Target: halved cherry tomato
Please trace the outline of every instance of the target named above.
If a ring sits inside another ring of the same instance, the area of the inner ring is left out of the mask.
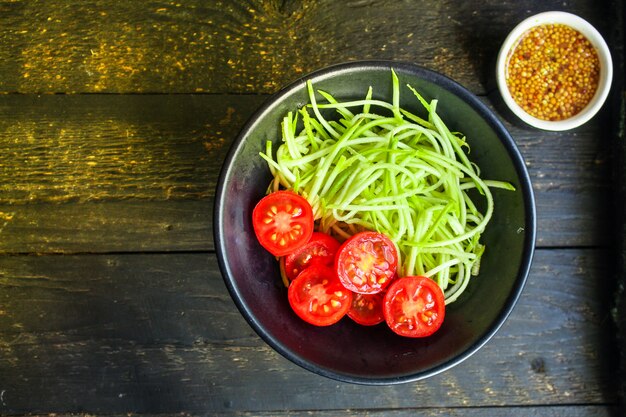
[[[439,329],[443,322],[445,314],[445,305],[444,294],[435,281],[423,276],[407,276],[394,281],[388,289],[384,299],[384,305],[383,309],[386,322],[391,329],[399,335],[409,337],[424,337],[432,334]]]
[[[398,259],[397,249],[393,242],[383,234],[375,232],[362,232],[356,234],[342,244],[336,256],[335,265],[338,277],[346,288],[358,293],[369,294],[381,292],[390,284],[396,272]]]
[[[284,259],[284,271],[287,278],[290,281],[294,280],[302,270],[313,264],[318,263],[328,266],[332,266],[334,261],[335,255],[341,244],[330,235],[320,232],[313,232],[311,238],[305,245],[286,255]]]
[[[383,307],[384,299],[384,293],[379,292],[374,294],[364,294],[354,293],[351,307],[347,314],[349,317],[357,323],[366,326],[372,326],[380,323],[384,321]]]
[[[313,232],[314,222],[312,208],[306,199],[290,191],[278,191],[267,195],[255,206],[252,217],[254,230],[258,240],[263,247],[275,256],[283,256],[299,248],[308,242]]]
[[[309,323],[318,326],[327,326],[338,322],[349,310],[352,300],[352,293],[344,288],[333,269],[319,264],[314,264],[302,271],[289,287],[288,292],[288,300],[293,310],[300,318]]]

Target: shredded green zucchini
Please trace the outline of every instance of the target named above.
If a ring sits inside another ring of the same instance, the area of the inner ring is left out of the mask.
[[[423,275],[435,280],[445,293],[446,305],[455,301],[467,287],[471,277],[479,273],[480,260],[485,248],[479,239],[492,215],[495,206],[490,187],[514,190],[508,182],[481,180],[478,166],[470,161],[463,148],[470,149],[461,133],[451,133],[436,112],[437,100],[428,103],[413,87],[407,86],[427,112],[428,118],[424,119],[400,107],[400,85],[396,73],[392,71],[393,96],[391,103],[373,99],[371,87],[362,100],[339,102],[327,92],[317,91],[327,102],[318,104],[313,85],[307,82],[310,103],[295,112],[287,113],[282,122],[282,141],[275,153],[271,141],[267,142],[265,151],[259,155],[266,160],[274,178],[268,190],[291,189],[305,197],[312,205],[318,230],[332,234],[342,240],[362,230],[374,230],[387,235],[399,248],[399,276]],[[475,188],[486,202],[484,211],[479,210],[467,192]],[[334,109],[338,116],[333,119],[323,117],[323,109]]]

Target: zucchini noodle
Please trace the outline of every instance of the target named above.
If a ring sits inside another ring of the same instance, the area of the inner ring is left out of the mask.
[[[515,190],[511,183],[481,179],[479,169],[464,152],[470,148],[463,135],[450,131],[436,112],[437,100],[427,102],[411,85],[407,86],[428,115],[427,120],[400,107],[400,86],[396,73],[392,70],[392,102],[372,99],[372,87],[368,90],[364,99],[344,102],[339,102],[327,92],[317,91],[326,102],[318,103],[312,82],[306,82],[310,103],[284,117],[281,127],[282,141],[274,153],[272,141],[267,141],[265,151],[259,154],[265,159],[274,178],[267,192],[283,188],[293,190],[306,198],[313,208],[317,230],[332,234],[341,241],[362,230],[374,230],[386,235],[399,247],[399,276],[424,275],[434,280],[443,290],[447,304],[454,302],[466,288],[472,276],[478,275],[481,257],[485,249],[479,238],[493,215],[494,203],[490,187]],[[479,210],[469,194],[470,189],[485,200],[484,209]],[[330,111],[337,112],[334,120],[323,116]]]

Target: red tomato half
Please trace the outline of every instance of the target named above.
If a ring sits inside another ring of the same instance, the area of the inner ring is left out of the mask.
[[[313,232],[314,223],[312,208],[306,199],[290,191],[278,191],[267,195],[254,207],[252,218],[254,231],[261,245],[275,256],[283,256],[299,248],[308,242]]]
[[[346,288],[358,293],[369,294],[381,292],[390,284],[396,272],[398,259],[397,249],[393,242],[383,234],[375,232],[362,232],[353,236],[342,244],[336,256],[335,265],[338,277]]]
[[[351,305],[352,299],[352,293],[345,289],[337,277],[333,269],[316,263],[301,272],[288,288],[288,300],[293,310],[300,318],[309,323],[318,326],[327,326],[338,322],[347,312]]]
[[[384,293],[368,294],[364,294],[354,293],[351,307],[347,314],[352,320],[361,325],[370,326],[378,324],[384,321],[383,307],[384,297]]]
[[[409,337],[423,337],[431,335],[440,328],[445,316],[445,305],[444,294],[435,281],[423,276],[407,276],[394,281],[388,289],[384,299],[384,305],[383,309],[386,322],[391,329],[399,335]]]
[[[318,263],[328,266],[332,266],[334,261],[335,255],[340,245],[338,241],[329,235],[321,232],[313,232],[311,238],[305,245],[286,255],[284,265],[286,278],[290,281],[294,280],[300,272],[309,266]]]

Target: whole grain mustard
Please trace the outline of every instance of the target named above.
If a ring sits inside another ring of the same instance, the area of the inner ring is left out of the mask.
[[[598,55],[592,44],[581,33],[570,27],[563,24],[546,24],[532,28],[523,35],[508,57],[506,81],[513,98],[524,111],[539,119],[553,121],[564,120],[577,114],[591,101],[598,87],[600,68]]]

